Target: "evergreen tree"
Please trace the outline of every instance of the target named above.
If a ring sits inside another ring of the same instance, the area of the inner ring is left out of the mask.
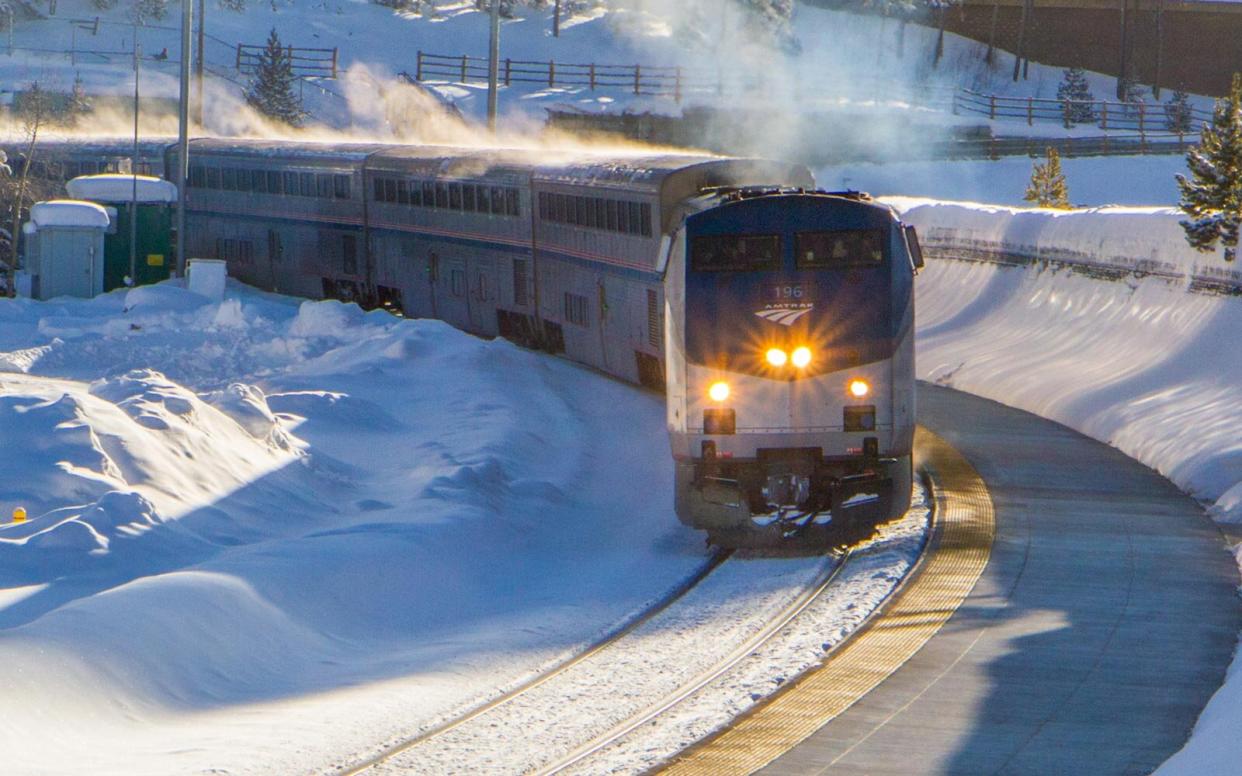
[[[1031,179],[1024,195],[1026,201],[1035,203],[1040,207],[1068,209],[1070,206],[1065,178],[1062,172],[1058,152],[1049,146],[1046,150],[1046,161],[1042,164],[1034,163]]]
[[[76,74],[71,92],[64,111],[64,123],[69,126],[76,126],[81,118],[92,111],[92,107],[79,74]]]
[[[1084,72],[1081,68],[1067,68],[1064,73],[1063,79],[1057,90],[1057,99],[1063,102],[1064,124],[1068,128],[1075,124],[1092,123],[1097,119],[1094,110],[1094,98]]]
[[[1214,251],[1218,242],[1225,247],[1225,260],[1232,261],[1236,253],[1242,216],[1242,75],[1234,73],[1230,95],[1216,102],[1211,123],[1202,127],[1200,144],[1190,149],[1186,157],[1190,176],[1176,175],[1181,194],[1180,209],[1190,217],[1180,222],[1189,243],[1199,251]]]
[[[1193,115],[1188,94],[1183,87],[1179,87],[1173,93],[1170,99],[1164,103],[1165,120],[1167,131],[1183,134],[1190,132],[1192,128]]]
[[[274,27],[271,32],[265,49],[260,55],[255,77],[246,94],[247,103],[266,116],[294,127],[300,127],[306,115],[299,98],[294,93],[294,77],[291,52],[282,46]]]

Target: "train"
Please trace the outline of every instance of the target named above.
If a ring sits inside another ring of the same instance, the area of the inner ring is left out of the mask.
[[[440,319],[477,336],[502,338],[560,355],[622,380],[665,393],[675,482],[674,509],[681,523],[705,531],[709,543],[730,547],[819,545],[858,540],[907,510],[910,504],[914,423],[913,279],[922,262],[916,235],[892,210],[857,192],[820,192],[806,167],[774,161],[684,154],[588,153],[352,143],[340,144],[205,138],[190,141],[185,240],[188,256],[225,259],[231,276],[261,289],[312,298],[334,298],[413,317]],[[158,161],[148,152],[147,169],[176,170],[177,146],[166,145]]]

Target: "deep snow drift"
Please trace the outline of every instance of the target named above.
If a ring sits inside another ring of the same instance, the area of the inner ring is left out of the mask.
[[[169,283],[82,301],[0,301],[0,435],[8,470],[0,480],[0,508],[27,507],[31,521],[0,526],[0,662],[5,770],[23,773],[185,773],[220,767],[233,774],[322,770],[339,755],[415,728],[574,649],[676,583],[706,556],[701,536],[680,527],[671,513],[668,452],[660,398],[499,341],[483,342],[434,321],[405,321],[332,302],[298,302],[232,286],[225,302],[214,304]]]

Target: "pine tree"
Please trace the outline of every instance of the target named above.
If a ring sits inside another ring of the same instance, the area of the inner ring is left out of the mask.
[[[92,111],[92,106],[79,74],[76,74],[71,91],[64,112],[64,123],[69,126],[76,126],[81,118]]]
[[[1214,251],[1218,242],[1225,247],[1225,260],[1232,261],[1236,253],[1242,216],[1242,75],[1235,73],[1229,96],[1216,102],[1211,123],[1202,127],[1199,145],[1190,149],[1186,157],[1190,176],[1176,175],[1181,194],[1180,209],[1190,217],[1180,222],[1189,243],[1199,251]]]
[[[1170,99],[1164,103],[1164,110],[1166,119],[1165,124],[1168,131],[1184,135],[1192,130],[1193,115],[1188,94],[1183,87],[1179,87],[1173,93]]]
[[[1067,129],[1075,124],[1092,123],[1097,119],[1094,110],[1094,98],[1083,69],[1071,67],[1065,70],[1063,78],[1057,89],[1057,99],[1063,103],[1064,122]]]
[[[1065,178],[1062,172],[1058,152],[1049,146],[1046,150],[1046,163],[1034,163],[1031,179],[1024,195],[1026,201],[1036,203],[1039,207],[1068,209],[1070,206]]]
[[[274,27],[271,32],[265,49],[260,55],[255,77],[246,94],[247,103],[266,116],[294,127],[300,127],[306,115],[299,98],[295,94],[291,52],[282,46]]]

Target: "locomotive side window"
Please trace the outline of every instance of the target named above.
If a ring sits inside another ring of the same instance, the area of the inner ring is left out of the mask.
[[[780,268],[781,242],[779,235],[715,235],[694,237],[691,252],[691,270],[697,272],[742,271],[775,270]]]
[[[795,238],[797,267],[801,269],[837,268],[880,265],[883,261],[885,231],[876,229],[797,233]]]

